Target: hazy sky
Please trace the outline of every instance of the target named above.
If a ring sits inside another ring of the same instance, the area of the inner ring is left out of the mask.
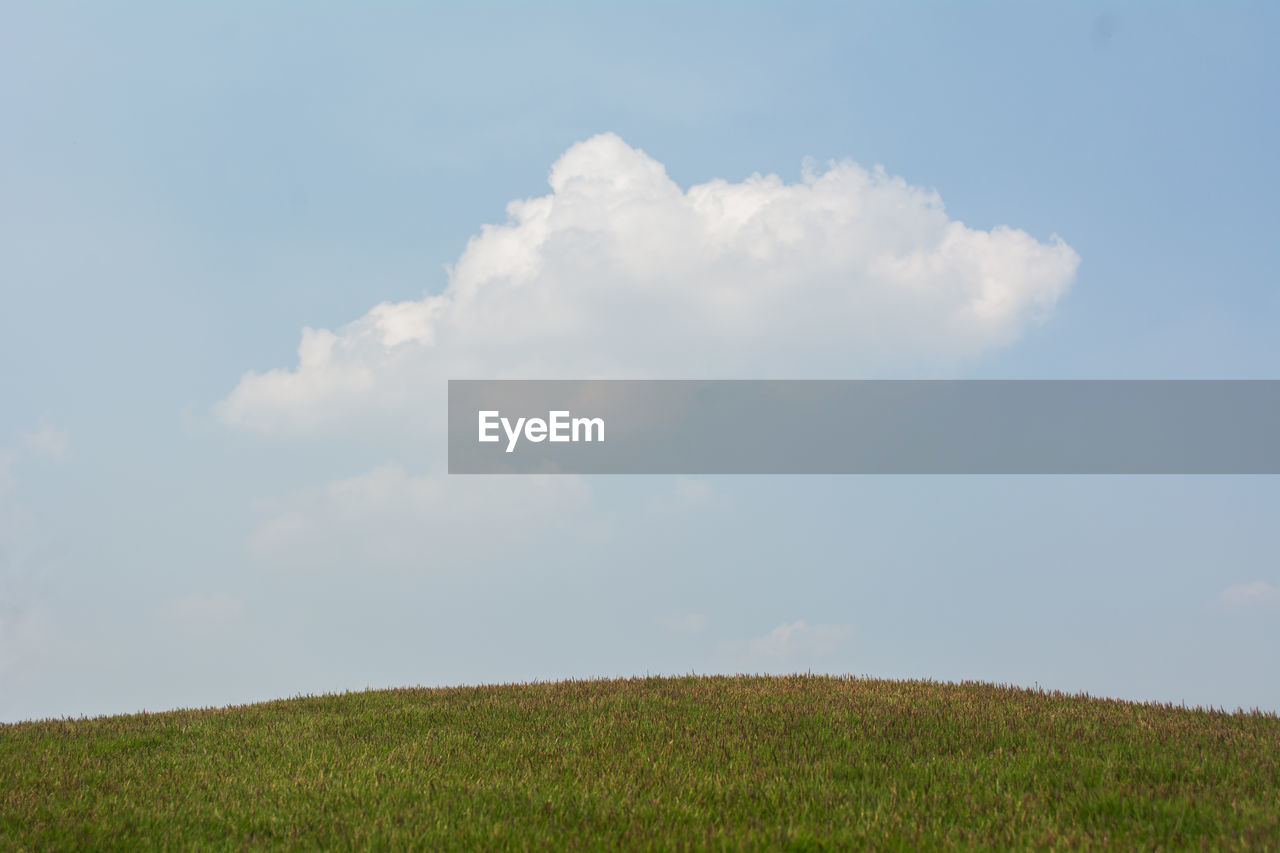
[[[451,478],[444,473],[444,380],[493,376],[1119,378],[1279,378],[1280,11],[1272,4],[967,4],[468,7],[132,4],[125,8],[6,3],[0,17],[0,720],[240,702],[355,688],[677,672],[806,670],[1007,682],[1133,698],[1280,709],[1280,479],[1269,477],[748,477]]]

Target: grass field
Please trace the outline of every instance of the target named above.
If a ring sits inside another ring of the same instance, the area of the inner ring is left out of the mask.
[[[446,689],[408,689],[293,699],[233,708],[0,726],[0,849],[183,847],[234,849],[263,846],[294,848],[748,848],[793,849],[1074,846],[1277,849],[1280,844],[1280,719],[1274,715],[1219,712],[1117,702],[987,685],[798,676],[653,678]]]

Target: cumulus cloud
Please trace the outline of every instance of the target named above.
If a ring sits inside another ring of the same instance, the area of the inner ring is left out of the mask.
[[[803,619],[793,622],[780,624],[767,634],[752,640],[748,649],[757,657],[766,661],[784,661],[798,658],[825,656],[837,651],[846,644],[852,635],[852,626],[840,624],[809,624]]]
[[[548,195],[510,202],[506,223],[482,226],[450,269],[444,290],[418,300],[380,304],[341,329],[303,329],[296,365],[246,373],[214,413],[233,427],[277,435],[323,433],[375,440],[392,455],[421,459],[423,448],[440,448],[422,476],[394,464],[265,503],[251,546],[268,563],[420,565],[459,549],[449,543],[492,542],[491,530],[550,516],[537,507],[574,507],[586,487],[566,479],[544,487],[525,477],[506,482],[450,479],[440,473],[448,378],[686,378],[853,377],[948,368],[1009,342],[1051,310],[1074,276],[1079,256],[1056,236],[1045,244],[1014,228],[974,229],[950,218],[936,193],[846,161],[806,170],[798,183],[758,174],[738,182],[717,179],[683,189],[670,179],[661,163],[609,133],[572,145],[550,169]],[[706,508],[715,496],[707,483],[683,479],[658,509],[672,512]],[[825,636],[801,625],[795,638]],[[489,531],[471,530],[472,519],[485,519]]]
[[[973,229],[949,217],[936,193],[850,162],[831,163],[823,172],[807,169],[798,183],[756,174],[738,183],[717,179],[683,189],[670,179],[661,163],[611,133],[572,145],[550,169],[550,194],[509,203],[505,224],[483,226],[450,270],[445,290],[419,300],[380,304],[344,328],[303,330],[296,366],[246,373],[215,412],[226,424],[285,434],[404,420],[443,422],[443,383],[446,378],[693,377],[855,377],[908,368],[943,369],[1010,342],[1049,311],[1069,286],[1079,261],[1077,253],[1055,235],[1046,244],[1015,228]]]
[[[1236,584],[1229,586],[1220,593],[1219,599],[1221,603],[1230,607],[1241,608],[1280,608],[1280,588],[1262,580],[1258,580],[1253,582]]]

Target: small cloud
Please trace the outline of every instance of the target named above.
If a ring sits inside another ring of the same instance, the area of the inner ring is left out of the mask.
[[[674,489],[675,494],[682,503],[687,505],[704,503],[710,499],[713,494],[712,486],[704,480],[700,480],[682,476],[677,479]]]
[[[667,620],[667,626],[672,632],[692,634],[700,632],[705,629],[709,621],[706,614],[698,612],[691,612],[672,617]]]
[[[754,655],[771,660],[787,660],[802,656],[828,655],[837,650],[852,637],[852,626],[845,624],[809,624],[802,619],[791,623],[780,624],[767,634],[750,641],[749,648]]]
[[[511,553],[519,549],[517,542],[548,536],[579,536],[587,540],[600,535],[596,514],[588,512],[590,489],[583,478],[568,476],[522,476],[449,480],[446,474],[411,474],[402,464],[389,463],[359,474],[276,498],[258,500],[254,506],[263,519],[248,539],[251,553],[276,568],[294,567],[312,571],[321,566],[380,566],[414,570],[446,570],[457,563],[458,554],[472,558],[481,551]]]
[[[1263,580],[1259,580],[1249,583],[1235,584],[1228,587],[1219,594],[1219,601],[1229,607],[1242,608],[1280,608],[1280,587],[1274,586]]]
[[[24,434],[23,439],[25,445],[40,454],[56,460],[64,460],[69,452],[69,445],[67,432],[54,426],[46,424],[34,431]]]
[[[671,488],[655,498],[649,506],[654,513],[676,513],[689,512],[710,507],[715,504],[720,497],[709,481],[683,476],[677,477]]]
[[[316,523],[304,513],[296,510],[289,510],[269,518],[261,524],[251,536],[249,542],[251,550],[259,554],[281,554],[297,544],[313,540],[320,531],[316,529]],[[266,502],[259,501],[258,506],[267,506]]]

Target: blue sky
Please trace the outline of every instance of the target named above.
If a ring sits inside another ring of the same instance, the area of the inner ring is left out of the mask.
[[[1268,4],[987,4],[425,7],[223,4],[192,8],[9,4],[0,16],[0,720],[248,701],[351,688],[659,672],[801,670],[1010,682],[1136,698],[1279,709],[1280,483],[1271,477],[1033,478],[608,478],[476,485],[440,475],[441,370],[368,354],[350,327],[382,303],[410,304],[444,293],[483,225],[508,222],[508,202],[547,196],[549,170],[603,132],[619,139],[603,169],[662,167],[679,188],[774,174],[788,185],[847,160],[940,196],[948,217],[979,233],[1009,225],[1044,247],[1058,234],[1080,261],[1040,321],[1005,325],[972,347],[943,339],[939,358],[865,361],[856,343],[869,326],[823,327],[830,360],[790,357],[791,314],[725,348],[721,370],[746,375],[945,375],[976,378],[1278,378],[1277,189],[1279,14]],[[293,371],[303,328],[333,330],[374,377],[372,396],[292,411],[301,428],[264,428],[260,407],[238,422],[224,414],[248,372]],[[458,331],[449,357],[509,374],[541,357]],[[696,374],[707,354],[675,347],[616,369]],[[925,313],[897,316],[894,339],[937,336]],[[596,354],[569,335],[560,365],[590,372]],[[828,310],[821,289],[798,291],[795,323]],[[545,291],[551,319],[587,309],[566,291]],[[657,306],[648,314],[653,340],[674,334]],[[635,332],[612,313],[601,334]],[[395,409],[389,387],[415,398],[410,409]],[[706,271],[689,261],[690,292]]]

